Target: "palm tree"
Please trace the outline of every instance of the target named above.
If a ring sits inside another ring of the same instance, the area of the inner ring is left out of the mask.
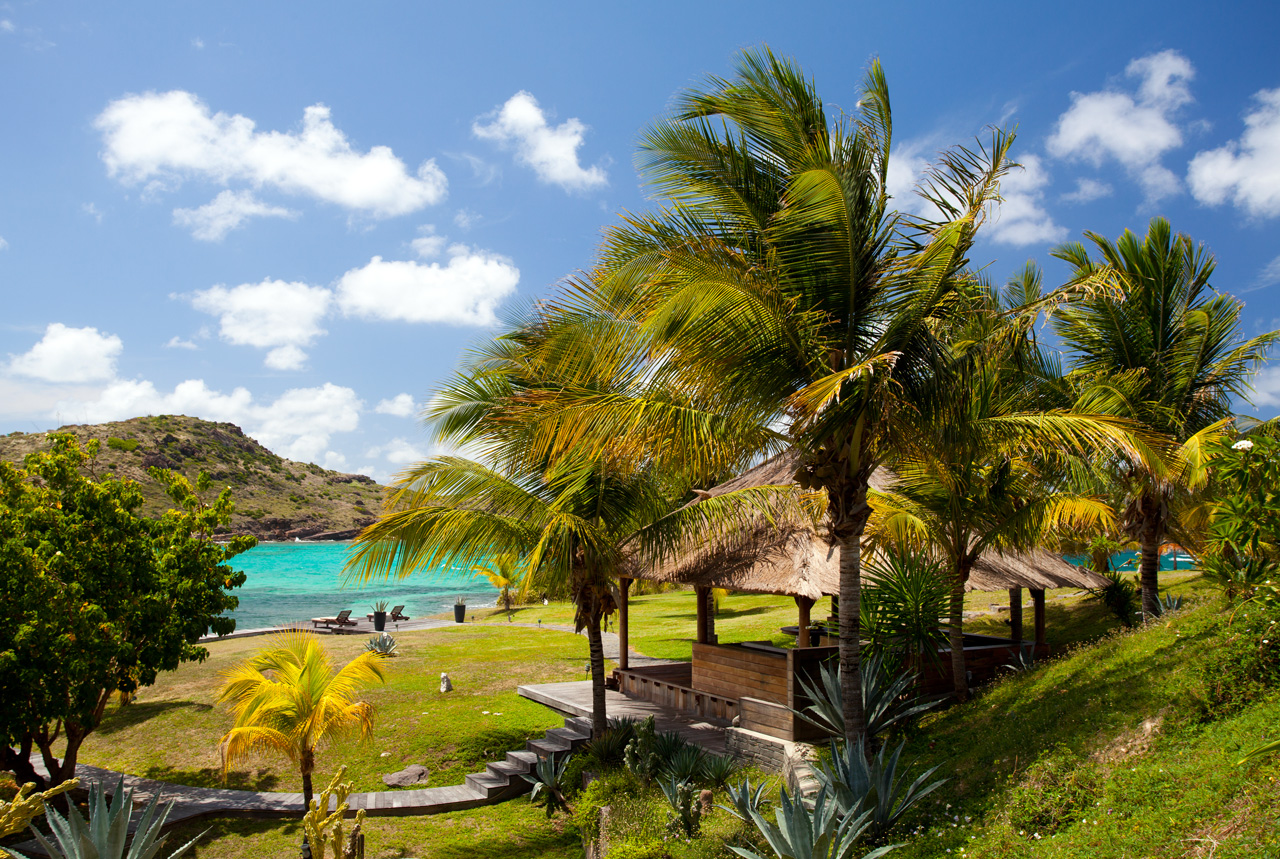
[[[379,654],[364,652],[338,670],[315,634],[295,632],[283,634],[272,639],[267,647],[225,674],[218,701],[230,703],[236,717],[235,726],[222,737],[221,748],[224,781],[235,762],[259,752],[281,752],[300,767],[303,784],[304,807],[310,807],[313,794],[312,778],[317,748],[337,737],[354,732],[365,738],[372,733],[373,706],[354,697],[363,686],[385,681]]]
[[[608,234],[598,272],[604,303],[643,328],[666,370],[707,409],[751,413],[759,426],[770,427],[804,454],[797,478],[806,489],[825,490],[832,535],[840,556],[840,647],[846,730],[851,743],[863,730],[859,669],[860,539],[872,509],[867,502],[868,478],[918,415],[915,408],[941,354],[932,329],[953,310],[950,299],[984,211],[997,197],[1013,136],[994,130],[987,145],[947,152],[921,185],[938,212],[934,219],[907,219],[894,212],[887,189],[892,124],[887,86],[878,61],[867,72],[857,115],[830,118],[812,84],[796,65],[765,50],[742,53],[733,79],[714,78],[678,98],[672,115],[643,136],[638,166],[669,206],[653,214],[632,217]],[[651,430],[640,410],[608,403],[630,417],[600,423],[625,427],[640,446],[663,443],[665,428]]]
[[[380,519],[359,535],[347,567],[360,578],[428,572],[457,564],[472,566],[492,564],[495,558],[520,558],[525,585],[568,593],[575,606],[575,628],[588,637],[593,688],[593,732],[599,735],[606,727],[602,620],[615,609],[616,579],[627,563],[659,556],[700,536],[717,534],[751,510],[749,502],[768,494],[754,489],[718,498],[670,516],[687,496],[691,483],[689,461],[724,462],[731,423],[700,408],[681,392],[664,387],[665,375],[643,356],[633,325],[581,299],[593,293],[570,282],[556,299],[544,303],[508,331],[476,349],[463,368],[434,399],[429,418],[439,441],[476,452],[477,460],[441,455],[398,476]],[[605,445],[546,445],[546,439],[564,431],[611,437],[620,429],[591,425],[593,407],[600,402],[643,403],[649,415],[660,414],[672,433],[657,451]],[[683,442],[687,457],[671,446]]]
[[[1141,547],[1140,573],[1143,610],[1150,617],[1157,613],[1159,548],[1176,523],[1175,511],[1205,479],[1206,447],[1230,427],[1232,396],[1248,401],[1249,380],[1280,332],[1272,332],[1242,342],[1239,329],[1241,303],[1230,295],[1217,293],[1209,283],[1217,263],[1212,255],[1186,235],[1174,233],[1167,219],[1153,217],[1143,240],[1127,229],[1115,243],[1095,233],[1085,233],[1102,258],[1094,260],[1081,242],[1069,243],[1056,249],[1053,255],[1073,266],[1072,284],[1089,289],[1084,298],[1063,306],[1052,319],[1073,360],[1079,408],[1129,418],[1169,438],[1171,452],[1162,463],[1118,456],[1111,464],[1128,500],[1122,518],[1127,532]]]
[[[474,576],[483,576],[495,588],[499,590],[500,603],[508,614],[509,622],[512,618],[513,598],[512,590],[515,590],[522,594],[527,593],[528,571],[522,566],[517,558],[510,555],[499,555],[471,567]]]
[[[1027,296],[1011,288],[1003,304],[993,290],[980,286],[974,290],[969,310],[951,330],[952,358],[935,380],[931,405],[889,461],[896,477],[891,488],[871,499],[876,510],[871,527],[876,542],[891,545],[912,544],[945,560],[951,588],[948,630],[955,695],[963,701],[969,694],[963,647],[963,599],[971,569],[985,551],[1018,551],[1036,548],[1058,529],[1094,529],[1112,524],[1113,511],[1102,499],[1064,489],[1060,476],[1068,454],[1083,456],[1099,448],[1131,443],[1125,421],[1046,408],[1045,381],[1053,382],[1053,361],[1036,346],[1032,335],[1036,314],[1014,304]]]

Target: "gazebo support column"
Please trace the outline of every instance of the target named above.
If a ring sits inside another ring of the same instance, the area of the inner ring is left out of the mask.
[[[619,582],[618,628],[619,644],[619,650],[618,665],[620,670],[627,670],[629,666],[629,637],[628,614],[628,601],[629,589],[633,580],[626,577],[620,577]]]
[[[709,616],[708,605],[710,593],[710,588],[695,586],[697,612],[696,619],[696,642],[702,644],[708,643],[709,623]]]
[[[1035,641],[1037,646],[1046,644],[1045,630],[1045,591],[1042,589],[1031,589],[1030,591],[1034,606],[1034,619]]]
[[[806,648],[811,646],[809,626],[811,621],[811,610],[814,603],[813,599],[798,595],[794,597],[798,610],[798,623],[797,648]]]
[[[1021,588],[1008,588],[1009,600],[1009,619],[1011,630],[1010,638],[1016,642],[1021,642],[1023,638],[1023,622],[1022,609],[1023,597]]]

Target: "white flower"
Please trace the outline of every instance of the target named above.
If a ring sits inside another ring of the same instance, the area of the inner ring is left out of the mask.
[[[1247,439],[1243,439],[1231,445],[1233,450],[1237,450],[1248,451],[1254,447],[1253,441]]]

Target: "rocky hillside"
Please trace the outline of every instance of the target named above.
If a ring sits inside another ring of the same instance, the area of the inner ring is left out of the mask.
[[[59,431],[71,432],[83,440],[101,440],[98,470],[132,478],[140,482],[147,500],[145,514],[156,515],[171,506],[161,487],[147,475],[148,466],[177,470],[193,480],[201,469],[210,472],[216,486],[231,486],[237,510],[229,532],[253,534],[264,540],[321,539],[349,539],[375,518],[381,506],[382,488],[368,476],[335,472],[280,457],[245,435],[237,425],[172,415],[137,418],[104,424],[62,426]],[[47,445],[45,434],[13,433],[0,437],[0,459],[20,461],[24,455]]]

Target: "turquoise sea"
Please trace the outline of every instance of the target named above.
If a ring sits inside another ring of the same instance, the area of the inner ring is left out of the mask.
[[[232,592],[239,598],[239,606],[233,614],[239,630],[254,629],[323,616],[331,617],[343,609],[351,609],[354,617],[362,617],[372,611],[372,603],[385,598],[392,606],[404,603],[404,613],[414,618],[451,611],[456,597],[465,596],[469,607],[495,606],[497,591],[483,578],[473,578],[468,570],[443,570],[419,573],[403,580],[377,581],[366,584],[345,584],[342,572],[351,544],[347,542],[293,542],[289,543],[263,543],[231,560],[231,567],[246,572],[246,584]]]

